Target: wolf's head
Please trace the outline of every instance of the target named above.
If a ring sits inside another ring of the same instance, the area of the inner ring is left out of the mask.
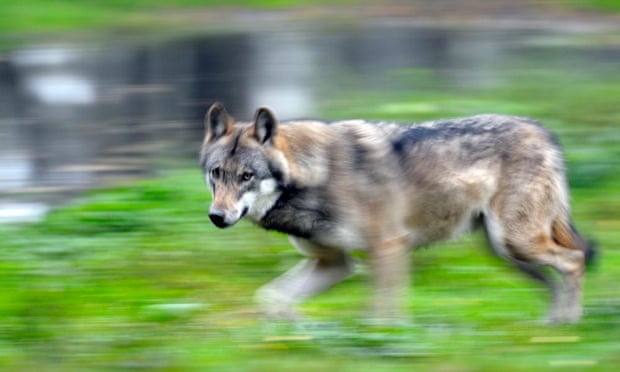
[[[288,167],[284,154],[277,147],[278,138],[277,134],[278,122],[273,113],[267,108],[259,108],[256,112],[253,124],[234,123],[221,103],[214,103],[208,111],[205,118],[206,131],[201,154],[201,162],[206,182],[212,191],[212,202],[209,212],[210,219],[218,228],[224,228],[232,225],[246,215],[254,221],[259,221],[273,206],[281,194],[283,186],[288,176]]]

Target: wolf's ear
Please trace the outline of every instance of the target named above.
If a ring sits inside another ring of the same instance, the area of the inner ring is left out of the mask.
[[[221,137],[230,130],[232,125],[232,121],[230,117],[222,104],[216,101],[209,109],[206,115],[204,120],[205,124],[206,134],[207,141],[212,141],[217,139]]]
[[[267,108],[261,106],[256,112],[254,122],[254,135],[257,141],[262,144],[272,141],[276,133],[277,129],[278,121],[273,113]]]

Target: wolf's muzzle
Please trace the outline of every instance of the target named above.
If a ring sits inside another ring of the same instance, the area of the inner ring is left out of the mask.
[[[217,209],[211,209],[209,213],[209,217],[213,224],[219,228],[224,228],[230,226],[231,224],[226,222],[225,218],[226,216],[224,211]]]

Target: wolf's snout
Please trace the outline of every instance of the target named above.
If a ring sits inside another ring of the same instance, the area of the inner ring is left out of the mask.
[[[209,213],[209,217],[213,224],[219,228],[224,228],[230,226],[230,224],[226,222],[225,218],[226,216],[224,211],[217,209],[211,209]]]

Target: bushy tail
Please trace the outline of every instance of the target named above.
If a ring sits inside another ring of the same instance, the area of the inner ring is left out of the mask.
[[[585,262],[586,268],[593,268],[598,258],[599,253],[595,242],[591,240],[585,240],[579,233],[569,218],[559,218],[552,224],[552,236],[555,242],[560,245],[569,248],[583,250],[585,257]]]

